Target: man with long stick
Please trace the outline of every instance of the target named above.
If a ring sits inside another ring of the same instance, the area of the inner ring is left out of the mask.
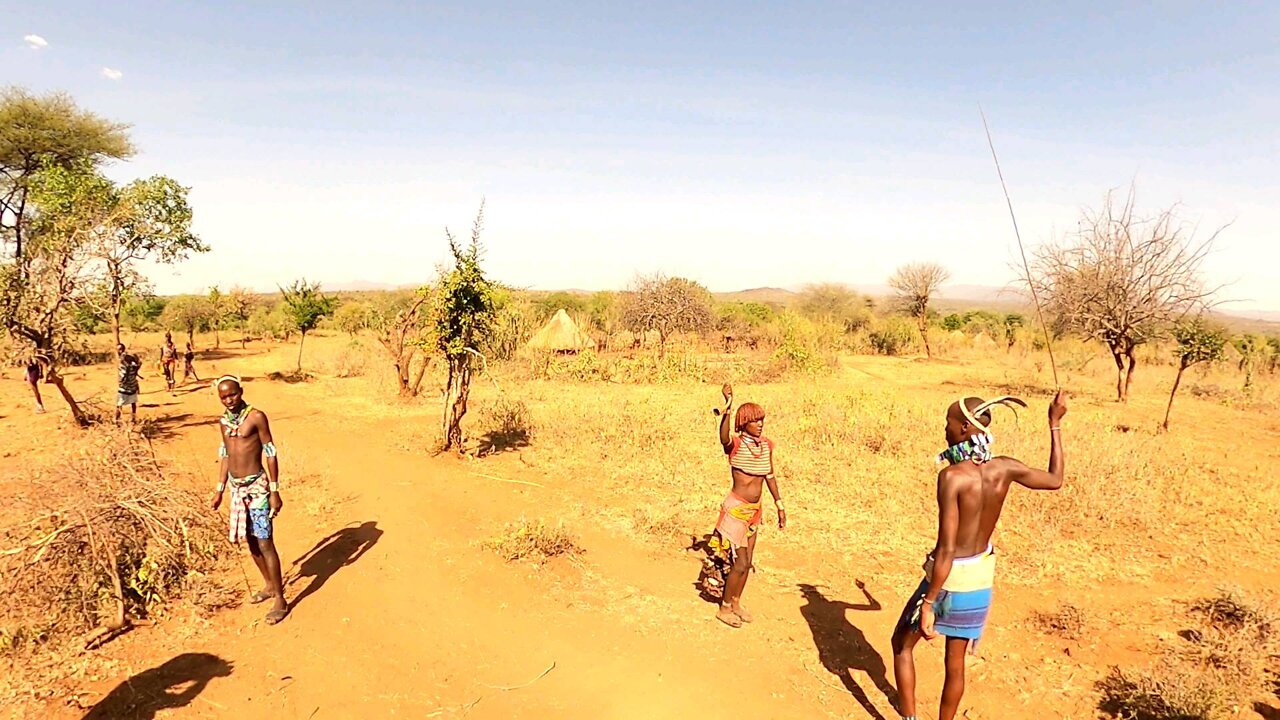
[[[965,688],[964,669],[966,650],[975,651],[986,622],[992,598],[996,560],[992,537],[1010,488],[1015,484],[1036,490],[1055,490],[1061,487],[1065,471],[1060,422],[1068,410],[1064,392],[1059,390],[1048,409],[1051,449],[1047,471],[1031,468],[1014,458],[992,456],[991,409],[996,405],[1026,407],[1023,401],[1006,396],[987,401],[974,397],[961,398],[947,410],[945,434],[948,445],[938,460],[950,464],[937,475],[939,522],[936,546],[924,563],[925,576],[906,604],[893,635],[894,670],[900,701],[899,711],[904,720],[916,720],[914,647],[922,637],[928,641],[940,635],[945,637],[945,677],[939,713],[940,720],[954,719]]]

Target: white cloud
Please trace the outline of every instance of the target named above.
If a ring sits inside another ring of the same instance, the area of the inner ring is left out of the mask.
[[[113,68],[103,67],[101,73],[103,77],[113,81],[119,81],[123,76],[122,71]]]
[[[33,34],[28,34],[23,37],[23,39],[29,47],[35,50],[39,50],[48,46],[48,43],[46,39],[39,35]]]

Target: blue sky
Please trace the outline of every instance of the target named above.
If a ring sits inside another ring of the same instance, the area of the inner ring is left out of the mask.
[[[1082,206],[1096,205],[1107,190],[1137,180],[1140,206],[1154,208],[1180,202],[1202,232],[1232,220],[1207,268],[1241,307],[1280,309],[1280,43],[1280,5],[1062,3],[1038,10],[1024,5],[820,3],[622,4],[602,9],[579,3],[429,5],[425,3],[166,3],[0,2],[8,34],[0,40],[0,83],[70,92],[85,107],[132,124],[140,156],[111,170],[120,179],[163,172],[191,186],[197,228],[214,252],[153,277],[161,293],[240,284],[265,289],[301,276],[332,282],[417,283],[431,278],[444,253],[444,226],[464,234],[482,196],[487,198],[486,257],[495,278],[534,288],[619,288],[641,271],[692,276],[716,290],[830,281],[875,285],[908,260],[939,260],[951,266],[956,284],[1004,285],[1014,277],[1015,244],[976,108],[986,107],[1027,244],[1032,246],[1073,228]],[[48,43],[33,49],[29,33]]]

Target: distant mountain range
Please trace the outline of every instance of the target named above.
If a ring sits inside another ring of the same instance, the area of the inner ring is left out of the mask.
[[[960,284],[943,286],[938,295],[936,305],[939,310],[952,311],[976,309],[980,308],[1001,311],[1025,310],[1031,302],[1018,288]],[[795,301],[799,294],[796,290],[776,287],[761,287],[729,292],[712,293],[720,301],[756,302],[779,305],[787,305]],[[1277,329],[1271,325],[1280,325],[1280,311],[1247,309],[1236,309],[1226,306],[1215,313],[1223,318],[1240,321],[1231,324],[1274,333]],[[333,292],[367,292],[388,291],[417,288],[414,284],[395,284],[367,281],[353,281],[342,283],[325,284],[323,289]],[[893,293],[887,285],[852,285],[853,290],[878,299],[889,298]],[[594,291],[575,289],[544,291],[586,295]]]

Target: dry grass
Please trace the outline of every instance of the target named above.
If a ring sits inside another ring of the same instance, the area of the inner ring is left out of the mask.
[[[518,522],[506,525],[501,532],[485,541],[483,545],[497,554],[507,562],[522,561],[542,562],[552,558],[562,556],[575,556],[584,552],[574,535],[561,524],[550,526],[540,519],[532,521],[522,517]]]
[[[1193,602],[1187,612],[1194,625],[1179,634],[1184,642],[1166,651],[1150,668],[1135,670],[1115,669],[1097,685],[1102,697],[1098,708],[1115,717],[1130,720],[1217,720],[1235,715],[1235,710],[1274,691],[1280,671],[1280,639],[1275,630],[1276,617],[1268,604],[1245,597],[1239,590],[1222,590],[1216,594]]]
[[[1086,620],[1084,612],[1079,608],[1069,603],[1061,603],[1054,611],[1034,611],[1030,617],[1031,624],[1040,631],[1068,640],[1079,640],[1086,626]]]
[[[33,473],[10,504],[7,516],[25,519],[1,530],[4,575],[0,588],[8,637],[74,636],[99,627],[118,629],[130,618],[145,618],[162,609],[166,601],[180,594],[189,574],[211,568],[226,549],[216,523],[202,508],[202,499],[169,478],[142,438],[114,430],[100,430],[64,440],[63,462]],[[53,628],[50,632],[32,633],[29,628]]]

